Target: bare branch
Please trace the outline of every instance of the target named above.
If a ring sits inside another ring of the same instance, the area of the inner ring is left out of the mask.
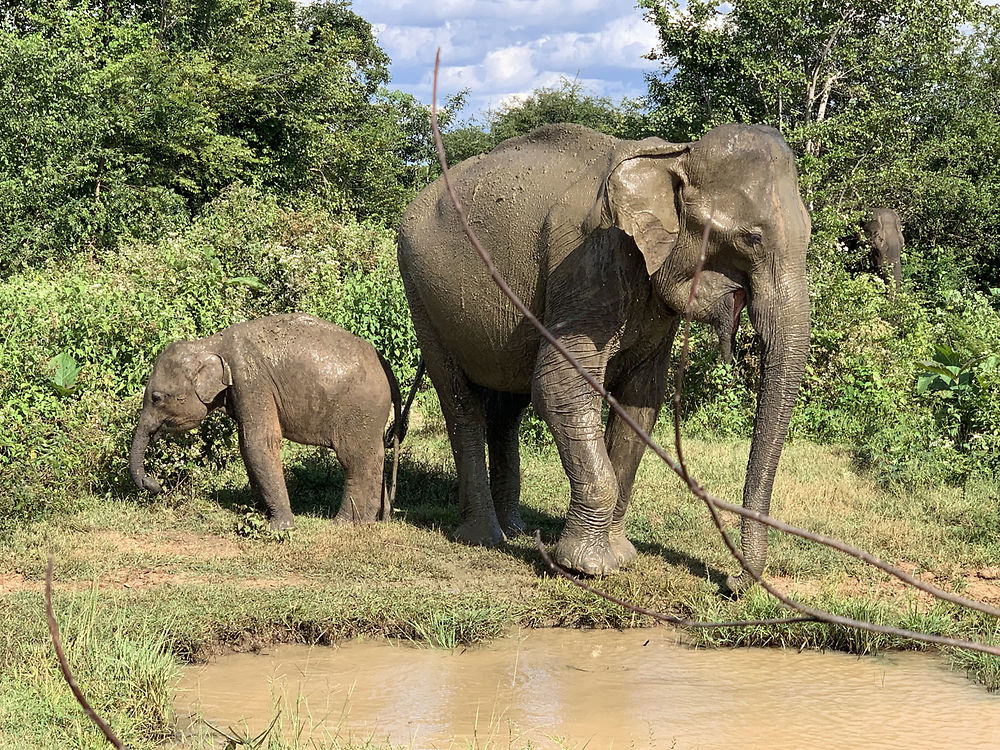
[[[1000,611],[988,605],[938,589],[852,545],[796,527],[764,514],[725,501],[707,492],[688,471],[682,457],[679,423],[679,387],[674,394],[675,426],[675,443],[680,460],[676,461],[637,424],[600,382],[596,380],[540,322],[507,284],[471,228],[451,181],[437,119],[436,99],[440,52],[436,54],[431,113],[431,123],[446,188],[464,231],[495,283],[514,306],[564,358],[594,391],[598,393],[643,442],[685,482],[692,493],[706,503],[714,522],[730,552],[745,571],[771,595],[785,606],[810,618],[833,624],[947,646],[969,649],[1000,656],[1000,648],[967,640],[947,638],[905,629],[879,625],[842,616],[795,601],[776,589],[751,567],[728,535],[719,516],[719,509],[755,520],[776,529],[832,548],[862,561],[940,599],[971,608],[1000,618]],[[678,384],[682,384],[687,349],[690,312],[702,258],[695,276],[689,296],[682,361],[678,369]],[[581,583],[550,561],[551,568],[586,589],[616,603],[622,602]],[[629,604],[622,604],[632,610],[646,614],[645,610]],[[707,227],[701,251],[703,257],[707,242]]]
[[[110,727],[96,712],[84,696],[71,671],[62,646],[59,631],[52,604],[52,583],[54,558],[51,552],[48,557],[45,585],[45,602],[48,627],[61,671],[74,696],[86,714],[97,726],[111,745],[118,750],[125,750],[125,746]]]
[[[539,550],[546,565],[554,572],[582,590],[619,605],[629,610],[676,626],[697,629],[715,629],[764,625],[779,625],[806,622],[819,622],[817,618],[809,616],[795,616],[791,617],[722,622],[705,622],[676,617],[663,613],[647,609],[594,588],[585,582],[574,576],[553,561],[542,543],[540,530],[536,530],[535,535],[536,546]]]

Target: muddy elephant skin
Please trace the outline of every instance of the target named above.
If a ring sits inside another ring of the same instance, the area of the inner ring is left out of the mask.
[[[545,126],[454,167],[454,183],[474,229],[510,285],[559,339],[647,430],[652,427],[662,404],[671,343],[689,296],[706,226],[711,225],[706,259],[693,304],[694,318],[712,323],[721,298],[741,291],[762,345],[762,377],[743,498],[744,506],[766,513],[780,453],[806,361],[810,329],[805,260],[811,222],[799,195],[794,157],[779,133],[771,128],[731,125],[716,128],[696,143],[672,144],[657,138],[635,141],[618,140],[577,125]],[[602,424],[601,400],[500,293],[471,248],[439,178],[407,207],[399,234],[398,257],[416,331],[429,374],[440,398],[458,474],[461,523],[455,534],[465,542],[494,545],[524,529],[517,506],[520,488],[517,427],[529,400],[550,427],[572,490],[566,524],[554,551],[559,563],[589,574],[607,573],[630,561],[637,553],[625,535],[625,516],[643,447],[619,417]],[[751,565],[762,570],[766,554],[766,529],[757,522],[743,522],[743,548]],[[745,577],[729,581],[735,589],[746,585]]]
[[[395,409],[395,425],[401,425],[399,388],[390,367],[370,343],[329,322],[302,313],[272,316],[237,324],[205,339],[173,342],[158,356],[147,384],[130,455],[130,474],[136,485],[156,494],[161,486],[144,472],[143,459],[147,444],[165,432],[183,432],[194,428],[214,409],[223,408],[237,422],[240,449],[255,498],[268,509],[273,530],[294,526],[281,464],[280,449],[282,437],[303,444],[333,448],[345,472],[343,500],[335,521],[342,523],[368,523],[386,516],[392,493],[383,493],[384,430],[391,409]]]

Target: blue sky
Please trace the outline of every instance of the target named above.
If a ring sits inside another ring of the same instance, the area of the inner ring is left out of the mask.
[[[645,93],[644,72],[655,70],[657,64],[642,58],[658,41],[653,26],[645,21],[632,0],[353,0],[353,10],[373,24],[380,44],[392,60],[392,86],[412,94],[429,104],[434,56],[437,46],[442,48],[441,96],[468,88],[471,94],[465,114],[471,115],[542,86],[556,85],[562,77],[580,80],[590,92],[616,100],[624,96],[637,96]]]

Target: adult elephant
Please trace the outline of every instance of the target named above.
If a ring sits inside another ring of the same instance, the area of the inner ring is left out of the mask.
[[[862,218],[860,226],[862,233],[870,248],[870,259],[881,276],[894,291],[901,287],[901,254],[904,243],[900,217],[895,210],[882,207],[872,209]]]
[[[771,128],[729,125],[716,128],[696,143],[676,144],[653,138],[637,141],[619,140],[573,124],[545,126],[456,166],[451,175],[476,232],[509,284],[553,333],[647,431],[652,428],[662,404],[671,343],[688,300],[706,226],[710,228],[707,255],[693,304],[693,317],[710,323],[719,298],[742,290],[763,345],[762,376],[744,493],[744,506],[764,513],[768,510],[774,476],[807,356],[810,326],[805,261],[811,222],[799,195],[794,157],[779,133]],[[440,178],[410,203],[400,227],[398,257],[415,327],[430,376],[440,398],[458,474],[461,523],[455,534],[465,542],[495,545],[525,529],[518,512],[519,481],[518,424],[529,399],[551,429],[572,489],[567,521],[554,551],[557,562],[587,574],[608,574],[637,555],[625,534],[624,522],[638,464],[645,448],[621,419],[612,415],[603,428],[601,399],[499,292],[464,234]],[[752,567],[761,570],[766,558],[766,527],[743,519],[743,549]],[[747,578],[736,578],[729,585],[738,589]]]

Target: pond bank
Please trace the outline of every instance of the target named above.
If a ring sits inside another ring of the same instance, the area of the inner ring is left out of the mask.
[[[342,479],[331,457],[319,452],[288,447],[285,464],[298,527],[287,539],[272,539],[255,531],[242,467],[199,477],[154,500],[138,495],[83,498],[81,511],[13,531],[0,544],[0,747],[103,747],[61,682],[47,641],[40,595],[47,551],[55,552],[56,609],[80,683],[132,748],[149,748],[173,735],[171,683],[178,666],[230,651],[250,651],[281,642],[335,644],[357,636],[387,636],[447,648],[490,640],[524,627],[634,628],[651,622],[545,575],[532,541],[527,536],[495,550],[468,547],[449,541],[458,520],[450,453],[442,426],[428,420],[410,435],[401,471],[399,510],[391,522],[361,529],[339,528],[329,522]],[[775,513],[791,522],[845,539],[945,586],[996,601],[1000,594],[992,568],[1000,558],[1000,511],[989,493],[938,486],[897,493],[880,489],[855,470],[848,452],[798,441],[787,446],[775,488]],[[640,469],[628,530],[641,555],[626,571],[598,582],[603,589],[653,608],[700,619],[726,620],[775,616],[781,611],[759,591],[732,602],[720,596],[720,584],[732,566],[703,509],[662,466],[647,460]],[[850,615],[942,634],[992,635],[995,625],[987,618],[932,603],[856,563],[792,539],[772,536],[769,572],[784,587],[812,603]],[[912,643],[812,624],[691,635],[705,645],[778,645],[869,652],[914,647]],[[560,532],[568,487],[554,450],[525,449],[522,464],[525,520],[551,543]],[[746,460],[746,443],[689,440],[689,462],[703,483],[728,499],[738,499]],[[956,665],[990,686],[999,684],[996,659],[964,656]]]

